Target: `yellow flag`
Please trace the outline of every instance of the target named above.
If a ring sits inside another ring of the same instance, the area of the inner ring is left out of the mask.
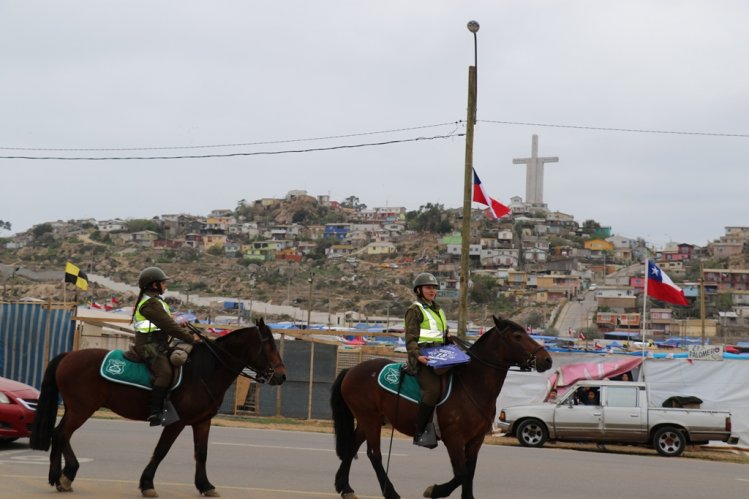
[[[78,287],[84,290],[88,290],[88,279],[86,273],[82,271],[76,266],[68,261],[65,267],[65,275],[64,282],[69,283],[73,283]]]

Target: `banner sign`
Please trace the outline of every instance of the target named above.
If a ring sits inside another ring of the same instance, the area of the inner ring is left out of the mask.
[[[422,354],[428,357],[428,366],[436,368],[466,363],[470,361],[470,357],[458,347],[451,344],[437,347],[422,348],[421,350]]]
[[[701,360],[722,361],[724,348],[723,345],[688,345],[688,359],[697,360]]]

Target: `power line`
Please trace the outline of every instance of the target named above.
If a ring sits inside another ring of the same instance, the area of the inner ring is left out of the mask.
[[[261,141],[241,143],[212,144],[188,146],[172,146],[138,147],[102,148],[60,148],[40,147],[36,148],[28,147],[6,147],[0,146],[0,150],[37,151],[87,151],[91,152],[100,151],[136,151],[159,150],[199,149],[208,148],[242,147],[246,146],[267,145],[326,140],[357,137],[364,136],[417,130],[458,124],[458,122],[450,122],[384,130],[318,137],[267,141]]]
[[[700,132],[680,131],[664,130],[642,129],[617,128],[611,127],[601,127],[574,125],[539,123],[507,121],[491,120],[478,120],[479,122],[510,125],[532,126],[588,130],[609,131],[637,133],[682,135],[701,136],[732,137],[745,138],[749,138],[749,134],[724,133],[716,132]]]
[[[46,156],[0,156],[0,159],[45,160],[83,160],[90,161],[113,160],[157,160],[190,159],[221,158],[247,156],[274,155],[315,152],[368,147],[382,146],[403,143],[460,137],[465,134],[451,134],[445,135],[440,135],[428,137],[419,137],[408,139],[403,139],[371,143],[332,146],[328,147],[292,150],[270,151],[245,152],[218,154],[194,155],[166,156],[152,156],[148,157],[142,156],[118,157],[68,157]]]

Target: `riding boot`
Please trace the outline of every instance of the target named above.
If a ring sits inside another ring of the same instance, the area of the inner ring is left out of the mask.
[[[150,426],[158,426],[162,424],[164,406],[164,402],[168,392],[168,388],[157,387],[153,387],[151,396],[150,407],[150,413],[147,419]]]
[[[433,415],[434,407],[423,403],[419,403],[416,421],[415,433],[413,441],[414,445],[425,447],[431,449],[437,447],[437,438],[434,426],[431,420]]]

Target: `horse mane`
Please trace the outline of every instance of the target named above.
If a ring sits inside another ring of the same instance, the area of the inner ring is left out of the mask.
[[[491,332],[501,332],[496,325],[504,325],[516,330],[525,331],[526,329],[519,324],[509,319],[505,319],[497,316],[493,316],[494,321],[495,325],[487,331],[476,340],[471,347],[472,348],[486,341],[485,338],[489,337]],[[507,328],[506,326],[502,331],[506,330]]]
[[[256,325],[235,330],[217,338],[208,340],[213,344],[206,344],[205,340],[195,345],[190,356],[193,372],[206,378],[210,376],[216,368],[219,362],[215,355],[210,350],[209,346],[213,347],[214,343],[219,349],[217,353],[224,351],[231,351],[224,344],[233,340],[235,335],[242,331],[249,331],[253,329],[258,329]]]

